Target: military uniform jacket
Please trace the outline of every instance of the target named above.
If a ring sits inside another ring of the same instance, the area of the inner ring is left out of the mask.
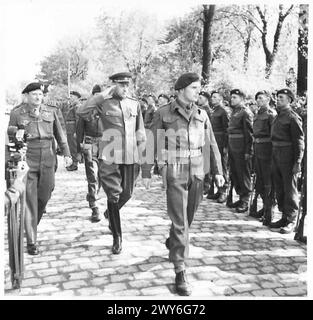
[[[157,108],[154,106],[149,106],[145,113],[144,118],[144,124],[145,128],[149,128],[148,129],[151,127],[154,114],[156,112]]]
[[[282,146],[292,145],[293,149],[293,154],[286,154],[286,160],[292,157],[294,162],[300,163],[302,161],[304,150],[304,136],[301,117],[297,114],[290,108],[280,111],[273,122],[273,125],[271,131],[271,137],[274,148],[276,143]],[[286,148],[287,153],[289,148]]]
[[[51,140],[55,138],[64,156],[70,156],[69,148],[68,146],[66,137],[61,126],[60,121],[55,108],[44,105],[41,105],[37,113],[33,110],[31,110],[29,106],[26,104],[12,111],[10,117],[9,126],[15,126],[19,127],[23,125],[25,128],[25,132],[27,135],[27,141],[29,142],[39,140]]]
[[[222,144],[223,147],[227,147],[228,141],[227,135],[228,131],[229,121],[229,116],[225,109],[222,106],[218,105],[212,109],[210,119],[213,131],[215,135],[216,140],[219,145]]]
[[[210,157],[211,159],[212,169],[213,173],[222,175],[222,171],[221,158],[211,125],[210,121],[206,112],[194,104],[192,105],[190,118],[182,106],[176,100],[156,110],[151,128],[154,139],[154,154],[159,163],[166,163],[170,164],[181,163],[190,163],[190,174],[197,176],[202,179],[205,173],[210,172]],[[143,177],[149,177],[148,168],[143,168]],[[147,147],[151,145],[148,138]]]
[[[132,98],[126,98],[122,100],[115,96],[108,96],[105,98],[101,95],[90,97],[84,105],[80,106],[77,110],[77,114],[85,119],[90,118],[90,114],[96,110],[100,116],[103,132],[100,145],[99,158],[109,163],[122,164],[129,164],[140,163],[141,157],[141,152],[139,149],[139,145],[145,141],[146,137],[144,125],[139,102]]]
[[[253,125],[253,134],[254,138],[270,138],[271,132],[271,128],[274,120],[276,116],[276,112],[269,108],[260,108],[254,118]]]
[[[81,153],[81,149],[80,144],[83,143],[84,137],[87,136],[91,137],[96,138],[102,137],[103,130],[100,117],[99,115],[95,113],[91,115],[90,119],[85,119],[79,116],[78,118],[76,130],[77,138],[77,152]]]
[[[253,151],[253,116],[251,112],[244,107],[237,107],[233,112],[230,119],[229,124],[228,130],[229,140],[229,145],[230,149],[234,152],[242,153],[252,155]],[[242,139],[230,139],[233,135],[242,136]]]

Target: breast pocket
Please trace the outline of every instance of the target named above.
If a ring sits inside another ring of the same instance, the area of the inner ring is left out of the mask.
[[[51,112],[46,112],[42,114],[42,122],[41,124],[43,128],[44,132],[45,132],[49,135],[53,135],[53,130],[54,114]]]
[[[194,117],[190,125],[189,130],[189,140],[191,148],[195,148],[195,149],[203,146],[204,144],[204,120],[201,116],[198,116]]]
[[[109,111],[104,114],[104,118],[106,122],[114,126],[117,126],[122,127],[123,125],[122,116],[121,114],[116,112],[111,112]]]

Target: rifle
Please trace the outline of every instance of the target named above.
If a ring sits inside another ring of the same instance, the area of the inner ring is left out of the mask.
[[[230,206],[233,202],[233,192],[234,184],[232,179],[230,176],[230,185],[228,191],[226,205],[227,207],[231,207]]]
[[[301,197],[300,199],[298,212],[296,225],[295,229],[295,233],[294,240],[297,240],[306,244],[307,242],[307,237],[303,235],[304,227],[304,222],[306,215],[307,211],[306,204],[306,179],[302,173],[301,179],[301,183],[302,187],[301,190]]]
[[[253,189],[250,195],[249,204],[250,202],[249,215],[249,216],[256,217],[257,213],[257,202],[259,194],[256,189],[256,174],[255,171],[252,175],[252,185]]]

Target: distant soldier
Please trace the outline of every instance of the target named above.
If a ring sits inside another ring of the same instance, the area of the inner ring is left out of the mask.
[[[229,206],[229,207],[237,209],[235,210],[240,213],[248,211],[250,193],[252,192],[251,179],[251,165],[253,150],[253,132],[252,128],[253,122],[253,117],[251,111],[244,106],[244,94],[240,89],[235,89],[230,92],[231,96],[231,100],[230,104],[233,110],[229,123],[228,132],[229,158],[231,177],[236,192],[239,196],[239,200]]]
[[[152,121],[154,114],[157,109],[156,104],[156,99],[154,95],[153,94],[149,94],[146,99],[147,99],[148,105],[148,107],[145,113],[144,122],[144,124],[145,128],[149,129],[152,123]]]
[[[169,99],[170,97],[170,102],[172,102],[176,100],[177,96],[175,95],[170,95]]]
[[[214,197],[214,180],[211,173],[206,173],[203,182],[203,193],[204,195],[208,195],[208,199],[213,199]],[[210,99],[210,95],[208,92],[204,91],[200,91],[199,96],[197,103],[200,109],[204,110],[207,114],[210,120],[211,112],[209,103]]]
[[[161,93],[158,97],[158,107],[160,107],[169,103],[170,99],[167,95],[162,93],[162,95]]]
[[[263,209],[258,212],[250,213],[250,216],[258,218],[263,217],[263,224],[268,226],[272,221],[273,202],[274,198],[272,163],[272,153],[271,130],[274,119],[276,116],[276,112],[271,109],[269,105],[270,99],[270,93],[264,90],[256,93],[255,99],[259,108],[254,118],[253,126],[254,148],[254,156],[256,175],[256,185],[255,187],[257,194],[260,194],[263,201]]]
[[[223,185],[222,166],[218,149],[207,113],[199,108],[196,104],[200,90],[200,77],[194,73],[187,73],[180,76],[175,83],[175,89],[179,93],[176,100],[158,109],[153,119],[152,129],[155,141],[155,155],[167,169],[167,212],[172,222],[169,237],[166,241],[166,245],[169,250],[169,259],[174,264],[176,292],[180,295],[191,295],[191,288],[187,279],[185,262],[189,253],[189,229],[192,223],[199,204],[203,196],[203,182],[204,174],[210,171],[210,155],[217,186]],[[150,178],[150,170],[143,170],[143,177]],[[165,144],[165,150],[158,146]],[[144,184],[148,187],[148,183],[144,179]]]
[[[223,99],[222,95],[217,91],[215,90],[211,92],[211,112],[210,119],[212,127],[215,137],[221,156],[223,171],[223,175],[225,182],[223,186],[218,189],[217,194],[210,198],[212,199],[217,199],[217,203],[222,203],[226,202],[227,198],[228,178],[227,168],[228,156],[228,134],[229,116],[222,103]],[[210,199],[209,194],[206,198]]]
[[[76,132],[77,132],[77,148],[78,160],[81,160],[81,152],[84,157],[85,168],[86,178],[87,176],[88,190],[87,196],[86,198],[92,211],[91,218],[91,222],[100,222],[100,217],[99,210],[97,205],[96,200],[98,181],[98,169],[99,147],[103,131],[101,120],[98,114],[95,112],[91,114],[89,119],[85,119],[79,116],[78,117]],[[92,90],[92,95],[95,96],[101,92],[101,88],[99,85],[95,85]]]
[[[271,132],[271,136],[273,148],[273,165],[275,189],[276,198],[279,210],[282,212],[282,218],[276,222],[270,224],[270,228],[279,229],[281,233],[290,233],[294,231],[295,223],[299,206],[297,186],[297,179],[298,175],[301,171],[301,163],[304,151],[304,136],[301,117],[293,111],[290,105],[294,99],[293,93],[288,89],[282,89],[277,92],[277,110],[278,114],[273,123]]]
[[[129,87],[131,80],[132,74],[127,72],[113,74],[109,79],[113,81],[114,85],[109,95],[103,92],[90,98],[87,102],[78,109],[78,114],[85,117],[96,111],[98,112],[104,129],[101,141],[99,155],[99,176],[101,184],[107,196],[107,209],[109,223],[113,238],[112,254],[119,254],[122,249],[122,234],[120,216],[120,210],[132,196],[134,185],[139,173],[139,165],[141,158],[140,145],[145,142],[146,136],[139,102],[129,96]]]
[[[25,87],[22,93],[26,95],[27,100],[27,104],[11,112],[10,117],[9,126],[15,126],[27,135],[27,146],[26,159],[29,169],[27,176],[26,193],[26,200],[25,227],[27,242],[27,252],[32,255],[37,255],[39,252],[37,245],[37,227],[43,214],[44,210],[54,188],[55,182],[55,156],[53,148],[53,139],[56,139],[65,157],[65,163],[67,167],[72,163],[68,145],[58,117],[55,108],[46,106],[42,103],[44,86],[39,83],[31,83]]]
[[[67,168],[68,171],[73,171],[78,170],[77,148],[76,135],[76,129],[78,117],[76,113],[77,108],[80,104],[80,100],[81,96],[79,92],[75,91],[71,91],[70,94],[70,102],[68,110],[66,110],[64,118],[66,126],[67,139],[71,154],[73,163],[70,167]]]

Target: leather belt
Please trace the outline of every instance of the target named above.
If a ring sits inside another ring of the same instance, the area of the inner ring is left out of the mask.
[[[273,146],[276,147],[292,146],[292,142],[280,141],[272,141]]]
[[[46,147],[50,147],[52,144],[53,139],[45,139],[41,140],[39,139],[36,139],[32,140],[28,140],[27,143],[27,148],[31,148]]]
[[[229,137],[232,138],[243,138],[244,136],[244,134],[238,133],[239,134],[234,133],[233,134],[229,134]]]
[[[266,137],[262,138],[255,138],[254,141],[256,143],[264,143],[271,142],[271,138],[269,137]]]
[[[224,135],[225,134],[226,136],[226,133],[222,131],[217,131],[215,132],[213,131],[215,135]]]
[[[65,123],[67,124],[76,123],[76,120],[66,120]]]

